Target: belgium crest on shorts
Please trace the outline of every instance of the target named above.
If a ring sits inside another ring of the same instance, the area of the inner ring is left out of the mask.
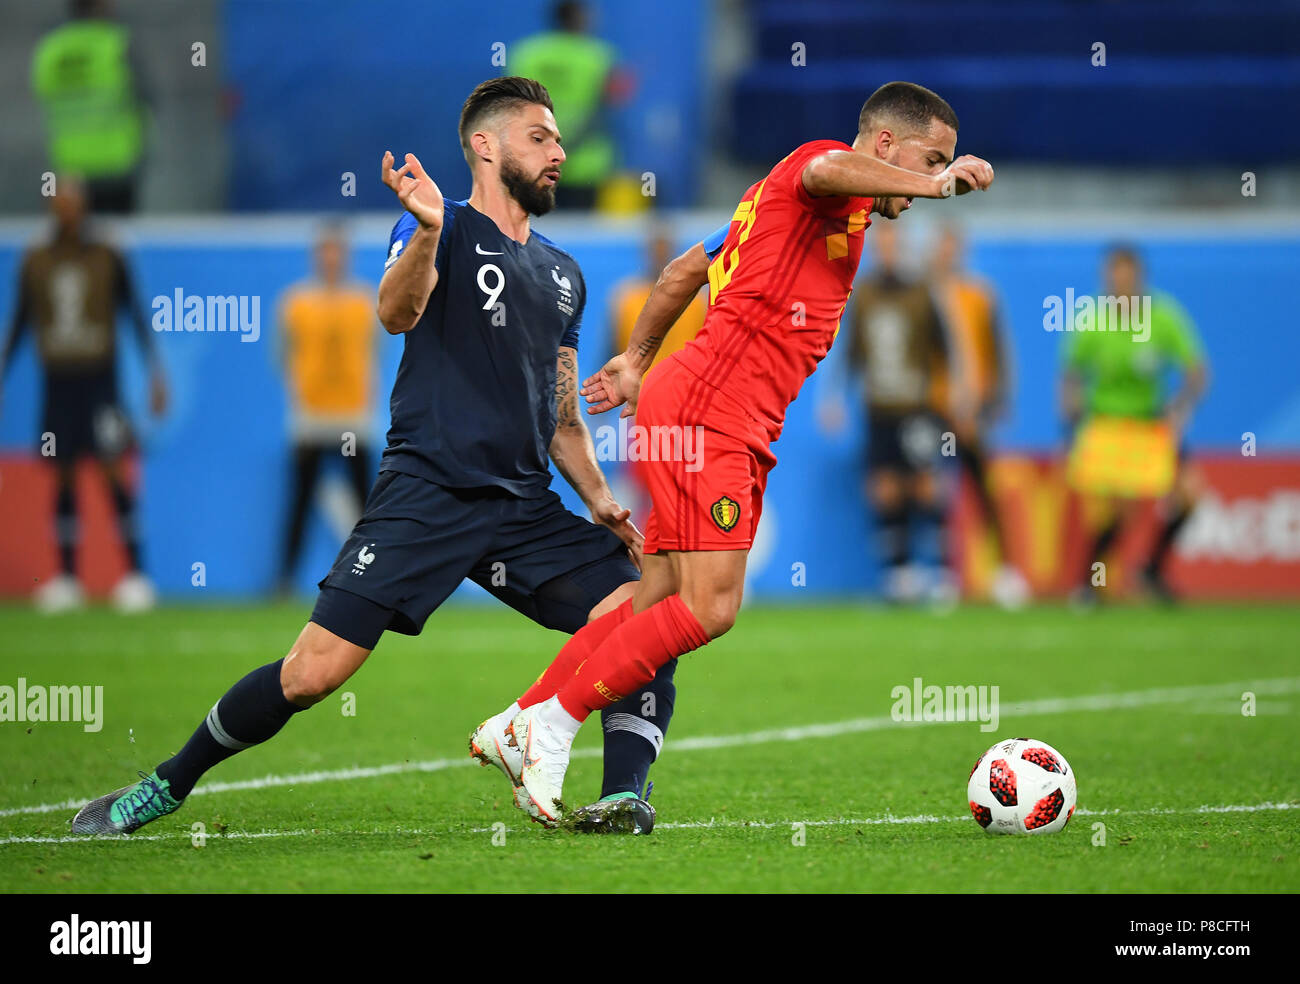
[[[711,505],[711,516],[716,525],[724,532],[730,532],[736,525],[740,517],[740,506],[736,501],[725,495]]]

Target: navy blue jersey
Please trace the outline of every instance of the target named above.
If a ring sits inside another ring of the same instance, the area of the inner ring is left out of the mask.
[[[391,423],[380,471],[400,471],[455,489],[496,486],[522,498],[540,496],[550,487],[549,446],[556,427],[555,396],[558,348],[576,346],[587,291],[577,261],[535,230],[523,245],[503,234],[492,220],[465,202],[447,202],[436,258],[438,282],[418,323],[405,336],[405,348],[391,396]],[[386,268],[398,261],[418,222],[405,212],[393,229]]]

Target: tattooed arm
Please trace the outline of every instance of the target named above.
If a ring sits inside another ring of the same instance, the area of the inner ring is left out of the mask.
[[[630,510],[623,509],[615,500],[599,465],[590,433],[579,412],[577,354],[575,348],[563,346],[558,349],[556,392],[556,429],[549,448],[550,455],[560,473],[581,497],[591,512],[593,522],[607,526],[623,540],[639,568],[643,537],[630,520]]]
[[[628,345],[627,354],[633,366],[643,374],[648,369],[668,332],[689,306],[702,286],[708,281],[709,258],[702,243],[697,243],[690,250],[673,260],[664,268],[634,325]]]
[[[596,374],[584,382],[581,392],[589,404],[588,413],[595,414],[626,403],[621,415],[625,417],[634,414],[642,376],[650,366],[668,332],[689,306],[702,286],[708,281],[709,258],[703,243],[698,243],[665,267],[637,318],[631,334],[627,351],[615,356]]]

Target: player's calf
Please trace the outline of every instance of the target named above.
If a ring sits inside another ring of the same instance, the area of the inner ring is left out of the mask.
[[[325,699],[352,676],[369,655],[369,650],[348,641],[313,622],[308,622],[284,660],[280,676],[281,688],[285,699],[300,707],[308,707]]]
[[[710,640],[715,639],[732,629],[742,601],[747,549],[679,552],[673,556],[679,585],[678,596]]]

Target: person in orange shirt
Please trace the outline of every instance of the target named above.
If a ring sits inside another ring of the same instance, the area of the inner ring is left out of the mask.
[[[931,290],[944,315],[951,342],[950,372],[938,395],[953,425],[957,463],[969,478],[985,521],[996,541],[1000,564],[992,586],[994,599],[1004,607],[1020,607],[1028,598],[1029,589],[1021,573],[1010,563],[1001,520],[989,485],[987,433],[1006,410],[1008,379],[1002,326],[995,289],[990,282],[963,269],[965,246],[961,232],[953,225],[943,226],[932,256],[930,274]]]
[[[341,229],[330,225],[321,232],[314,249],[315,277],[287,288],[280,305],[280,356],[289,394],[292,453],[290,515],[282,557],[280,590],[286,593],[299,557],[307,514],[325,456],[341,455],[359,508],[365,501],[372,476],[371,405],[379,336],[373,302],[374,286],[347,280],[347,245]]]

